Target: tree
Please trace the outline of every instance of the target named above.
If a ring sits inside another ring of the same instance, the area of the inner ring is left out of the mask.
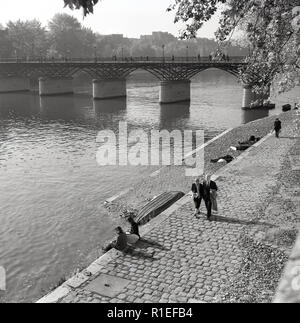
[[[162,54],[160,52],[159,55],[157,55],[158,51],[154,48],[156,47],[149,44],[138,41],[131,47],[131,56],[140,57],[144,57],[148,56],[149,57],[162,56]],[[159,50],[162,51],[161,47],[160,46]]]
[[[72,9],[76,8],[77,9],[83,8],[84,14],[85,15],[90,14],[88,13],[93,13],[93,9],[95,5],[100,1],[98,0],[64,0],[66,6],[70,7]]]
[[[167,9],[176,11],[175,23],[181,20],[187,25],[181,36],[183,38],[191,38],[196,36],[197,32],[219,9],[221,4],[222,12],[220,26],[216,34],[217,39],[221,47],[226,46],[231,40],[235,31],[238,30],[243,32],[243,36],[247,41],[250,50],[250,54],[246,61],[248,63],[242,71],[240,77],[241,81],[246,84],[252,85],[255,91],[265,93],[272,82],[277,83],[280,92],[289,90],[290,88],[300,84],[300,62],[299,58],[300,50],[299,32],[300,28],[300,13],[299,0],[218,0],[214,1],[202,0],[175,0],[175,3]]]
[[[92,57],[94,54],[94,47],[96,43],[96,38],[94,34],[91,29],[86,28],[82,27],[81,23],[75,18],[67,14],[56,14],[50,22],[48,26],[49,30],[49,37],[52,43],[51,50],[52,53],[56,53],[57,56],[66,57]]]
[[[79,58],[80,57],[93,57],[99,53],[97,53],[96,38],[96,34],[89,28],[82,27],[80,35],[81,41],[80,46],[81,44],[81,50]]]
[[[13,48],[11,40],[9,39],[8,30],[6,29],[1,25],[0,26],[0,58],[9,58],[13,56]]]
[[[41,24],[38,20],[34,19],[35,20],[31,20],[23,21],[19,20],[15,22],[9,21],[7,24],[7,29],[8,37],[12,44],[16,56],[21,57],[36,57],[44,54],[47,46],[47,37],[45,28]]]

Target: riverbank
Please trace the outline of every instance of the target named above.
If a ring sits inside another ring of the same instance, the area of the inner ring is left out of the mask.
[[[280,116],[285,128],[284,133],[287,136],[279,141],[270,136],[258,146],[244,155],[248,157],[220,170],[221,165],[206,163],[206,171],[213,173],[219,171],[218,181],[220,188],[220,215],[215,222],[207,222],[204,217],[197,219],[192,217],[192,206],[188,195],[142,230],[145,241],[138,243],[137,248],[148,252],[156,250],[155,259],[142,259],[112,251],[94,263],[89,268],[67,282],[42,302],[183,302],[202,301],[209,302],[232,301],[249,301],[270,302],[294,240],[297,229],[298,220],[292,205],[290,204],[277,204],[278,199],[288,186],[294,183],[284,172],[290,169],[288,155],[299,142],[295,137],[296,129],[294,123],[295,111]],[[234,145],[240,140],[248,139],[250,135],[262,136],[272,129],[273,118],[271,117],[235,129],[206,148],[206,160],[223,155],[230,146]],[[172,176],[167,176],[167,168],[156,177],[145,181],[169,178],[167,184],[181,185],[178,173],[171,171]],[[103,290],[103,282],[110,278],[123,283],[123,288],[112,294],[110,290]],[[134,206],[141,204],[156,192],[147,190]],[[266,265],[271,269],[266,271],[265,280],[257,279],[258,271]],[[247,282],[240,284],[235,280],[237,273],[243,273],[243,278],[247,277]],[[126,197],[129,201],[124,205],[132,207],[133,190]],[[258,266],[251,266],[249,260],[253,259]],[[188,182],[183,191],[188,191],[191,182]],[[259,292],[255,291],[257,284],[261,285]],[[281,210],[287,205],[289,209]],[[154,184],[153,189],[159,190]],[[281,198],[289,198],[285,195]]]
[[[115,217],[128,211],[136,212],[154,197],[166,191],[181,191],[185,193],[189,191],[191,184],[194,179],[186,176],[184,166],[172,166],[162,168],[155,176],[151,176],[146,178],[135,186],[131,187],[127,193],[122,195],[107,206],[113,217]],[[257,120],[237,127],[226,133],[205,147],[204,152],[205,163],[204,168],[205,173],[211,174],[215,173],[224,167],[227,163],[210,163],[211,159],[215,159],[227,155],[237,158],[244,152],[240,151],[234,151],[229,148],[232,146],[237,146],[239,141],[246,141],[253,135],[261,138],[267,135],[273,128],[274,122],[277,116],[273,116]],[[291,113],[284,113],[279,116],[283,123],[290,123],[292,117]]]

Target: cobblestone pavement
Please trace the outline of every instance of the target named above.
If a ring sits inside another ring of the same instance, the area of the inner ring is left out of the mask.
[[[129,188],[128,192],[108,205],[108,210],[111,217],[116,221],[121,220],[119,215],[129,210],[134,211],[138,210],[154,197],[159,195],[164,192],[172,190],[186,192],[190,189],[190,183],[195,179],[186,176],[185,171],[186,167],[185,166],[172,166],[162,168],[154,177],[148,176],[138,183]],[[271,116],[266,118],[260,119],[233,129],[211,143],[204,149],[205,169],[205,173],[215,173],[224,166],[224,163],[212,163],[209,161],[229,154],[236,159],[242,152],[240,151],[232,151],[229,147],[238,145],[238,141],[243,141],[248,140],[250,136],[263,137],[267,135],[272,129],[276,116]],[[295,113],[292,111],[279,115],[284,125],[290,123]],[[121,221],[120,226],[124,225]]]
[[[142,241],[137,244],[138,251],[150,254],[155,251],[154,258],[144,258],[139,255],[119,253],[118,257],[110,261],[102,267],[101,272],[91,277],[79,287],[74,289],[60,301],[65,302],[122,303],[127,302],[147,303],[160,302],[164,303],[211,302],[219,302],[224,299],[219,297],[232,286],[232,280],[239,274],[246,250],[241,246],[241,239],[247,235],[252,238],[260,241],[267,240],[268,235],[276,235],[280,230],[283,220],[286,229],[297,231],[295,226],[299,223],[296,214],[297,210],[292,207],[282,215],[283,207],[277,203],[289,187],[283,186],[285,175],[282,179],[282,174],[286,167],[287,158],[289,154],[300,141],[294,138],[300,133],[294,123],[282,132],[284,138],[278,139],[272,136],[249,153],[247,157],[225,169],[217,181],[219,188],[219,214],[213,222],[206,221],[205,212],[202,204],[202,215],[198,218],[193,217],[193,208],[191,200],[168,217],[157,227],[153,229],[142,238],[147,241]],[[105,274],[111,276],[116,280],[120,278],[128,280],[128,285],[110,297],[90,292],[88,286],[91,282]],[[270,239],[270,246],[281,251],[288,256],[293,241],[289,244],[279,244]],[[266,300],[270,300],[276,290],[268,290]],[[283,264],[278,264],[280,271]],[[277,216],[284,216],[281,220]]]

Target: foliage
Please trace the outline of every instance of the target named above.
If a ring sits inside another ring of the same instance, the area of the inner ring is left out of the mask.
[[[8,35],[8,31],[6,30],[0,24],[0,58],[3,57],[8,57],[12,54],[13,50],[13,47],[12,42]]]
[[[98,0],[64,0],[65,6],[67,6],[71,8],[72,9],[78,9],[83,8],[84,15],[95,12],[94,11],[94,6],[100,1]]]
[[[168,10],[176,10],[176,15],[175,22],[182,21],[187,25],[181,36],[185,38],[195,37],[199,29],[221,8],[222,11],[220,23],[220,27],[216,34],[217,40],[222,48],[232,40],[233,34],[236,31],[242,32],[242,36],[247,42],[250,50],[250,54],[246,61],[248,64],[242,72],[240,77],[242,82],[253,86],[256,92],[265,92],[271,83],[274,81],[279,85],[279,91],[285,91],[295,86],[300,84],[299,58],[300,50],[299,34],[300,26],[300,13],[299,0],[218,0],[214,1],[204,0],[175,0],[174,4],[170,6]]]
[[[7,24],[7,36],[11,42],[14,50],[14,55],[19,57],[34,56],[38,56],[44,54],[46,46],[46,31],[45,29],[38,20],[34,19],[35,20],[31,20],[23,21],[19,20],[15,22],[9,21]]]
[[[75,18],[69,15],[65,14],[56,14],[50,22],[48,26],[49,30],[49,37],[51,41],[51,52],[54,56],[71,57],[91,57],[93,54],[93,48],[95,44],[95,35],[90,29],[82,27],[80,22]]]

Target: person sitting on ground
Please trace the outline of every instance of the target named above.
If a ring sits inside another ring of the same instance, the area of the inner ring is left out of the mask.
[[[227,156],[220,157],[216,159],[211,159],[211,162],[214,163],[218,163],[225,162],[229,163],[233,161],[234,159],[235,158],[229,155],[225,155]]]
[[[131,225],[130,235],[131,234],[137,235],[140,239],[141,238],[139,232],[139,226],[131,216],[130,218],[129,216],[128,221]]]
[[[103,250],[107,252],[112,249],[114,248],[117,250],[122,251],[126,250],[128,246],[127,241],[127,235],[123,230],[121,227],[117,227],[115,230],[118,235],[117,240],[110,243],[107,247],[103,248]]]
[[[238,141],[239,145],[252,145],[259,141],[261,138],[258,137],[257,139],[255,136],[251,136],[248,141],[243,142],[239,142]]]
[[[256,143],[262,139],[259,137],[251,136],[248,141],[241,142],[237,142],[239,143],[239,146],[234,147],[231,147],[232,150],[239,151],[244,151],[251,147],[252,146]]]

